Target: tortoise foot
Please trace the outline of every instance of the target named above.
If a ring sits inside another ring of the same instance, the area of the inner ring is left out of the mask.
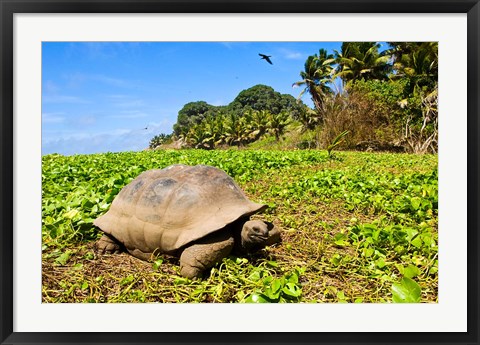
[[[121,247],[118,241],[116,240],[112,237],[106,234],[105,234],[95,243],[94,248],[95,252],[99,254],[107,254],[118,253],[121,251]]]
[[[214,266],[216,263],[221,261],[224,257],[228,256],[232,249],[235,241],[229,232],[219,232],[210,235],[198,241],[184,249],[180,257],[180,272],[182,276],[192,279],[201,278],[206,270]]]

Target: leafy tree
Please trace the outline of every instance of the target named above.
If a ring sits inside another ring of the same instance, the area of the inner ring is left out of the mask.
[[[287,110],[293,115],[297,114],[303,105],[298,103],[293,96],[280,93],[275,91],[272,87],[260,84],[240,92],[236,98],[228,105],[228,110],[236,112],[239,116],[243,116],[246,111],[251,110],[258,111],[265,110],[276,114],[282,111]]]
[[[252,111],[250,110],[245,113],[244,117],[247,119],[247,131],[249,132],[249,136],[252,141],[258,140],[260,138],[266,133],[268,129],[269,119],[269,115],[268,111],[264,110],[258,111]]]
[[[177,122],[173,128],[176,135],[186,134],[185,133],[189,128],[193,124],[197,124],[201,122],[208,112],[214,109],[215,107],[203,101],[199,101],[195,102],[191,102],[184,105],[182,109],[178,113]]]
[[[162,133],[160,134],[155,136],[150,140],[149,144],[149,148],[152,149],[153,149],[163,144],[170,142],[172,138],[172,134],[166,134]]]
[[[391,47],[389,51],[394,61],[393,66],[396,72],[393,77],[394,79],[403,78],[407,78],[410,82],[410,92],[414,93],[416,89],[422,89],[431,92],[435,89],[438,79],[438,42],[388,42]]]
[[[229,145],[243,146],[247,143],[249,138],[249,134],[246,119],[242,117],[237,116],[234,112],[229,112],[225,118],[225,124],[224,124],[226,139],[226,143]]]
[[[316,111],[308,107],[305,107],[296,119],[300,124],[300,131],[303,133],[309,130],[312,130],[321,124],[321,118],[318,111]]]
[[[326,49],[320,49],[318,55],[316,54],[308,57],[305,63],[304,68],[300,73],[302,80],[294,83],[293,86],[303,86],[304,88],[298,97],[299,100],[305,92],[311,93],[310,94],[315,107],[319,111],[321,111],[324,97],[332,91],[329,85],[332,81],[332,69],[333,71],[332,63],[334,62],[333,55],[327,53]]]
[[[274,134],[277,141],[279,140],[281,135],[285,132],[286,127],[291,123],[291,119],[288,113],[286,112],[281,112],[277,114],[271,113],[268,114],[268,132]]]
[[[350,86],[353,81],[362,79],[367,80],[377,79],[378,80],[386,80],[391,71],[390,56],[386,50],[384,53],[379,53],[380,44],[376,42],[343,42],[341,48],[341,52],[335,51],[335,59],[338,66],[336,67],[335,76],[341,78],[345,86]]]

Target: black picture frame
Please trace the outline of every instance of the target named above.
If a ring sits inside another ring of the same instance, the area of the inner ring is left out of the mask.
[[[0,0],[1,22],[1,111],[0,126],[1,130],[0,149],[1,154],[0,185],[1,202],[0,206],[1,280],[0,310],[1,314],[0,335],[1,344],[225,344],[390,344],[479,344],[479,302],[478,298],[479,278],[479,221],[478,203],[479,187],[479,93],[479,25],[480,7],[479,0],[268,0],[167,0],[126,0],[120,1],[98,0],[69,1],[65,0]],[[13,331],[13,282],[13,202],[14,198],[13,183],[15,176],[13,169],[14,154],[13,139],[14,118],[13,113],[13,40],[14,36],[13,17],[17,13],[237,13],[459,13],[467,13],[468,69],[467,85],[468,89],[468,125],[467,134],[468,150],[467,154],[468,164],[468,249],[467,278],[468,296],[467,323],[468,331],[464,333],[380,333],[318,333],[314,332],[302,333],[287,332],[283,333],[251,333],[247,332],[229,333],[72,333],[22,333]]]

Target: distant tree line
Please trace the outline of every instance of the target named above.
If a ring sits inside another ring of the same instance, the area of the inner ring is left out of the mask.
[[[243,146],[259,139],[265,135],[274,135],[278,140],[293,119],[297,118],[308,107],[291,95],[278,93],[272,87],[259,84],[240,92],[232,102],[225,106],[214,106],[203,101],[189,102],[178,113],[177,121],[173,127],[173,137],[178,140],[182,140],[184,145],[196,148],[210,149],[227,146]],[[157,147],[159,141],[151,139],[150,148]],[[162,144],[168,141],[163,139]],[[163,134],[162,138],[167,137]]]

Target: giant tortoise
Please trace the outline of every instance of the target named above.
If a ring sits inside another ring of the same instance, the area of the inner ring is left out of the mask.
[[[271,223],[258,220],[250,220],[251,215],[265,210],[267,206],[250,201],[230,176],[220,169],[205,165],[190,166],[178,164],[164,168],[145,171],[123,188],[113,201],[108,212],[96,219],[93,223],[105,233],[95,244],[96,251],[101,254],[118,252],[123,247],[132,255],[143,260],[153,259],[157,254],[166,254],[180,257],[180,275],[189,278],[200,278],[204,272],[231,253],[238,255],[251,253],[280,241],[280,231]]]

